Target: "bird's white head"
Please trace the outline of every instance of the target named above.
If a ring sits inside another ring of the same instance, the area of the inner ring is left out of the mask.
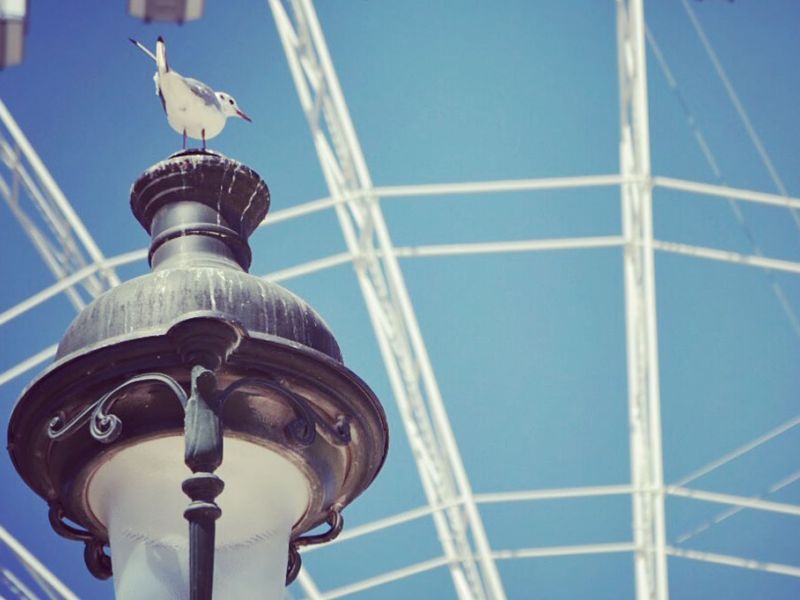
[[[238,106],[235,99],[225,92],[217,92],[217,97],[222,107],[223,114],[227,117],[238,117],[252,123],[251,118],[242,111]]]

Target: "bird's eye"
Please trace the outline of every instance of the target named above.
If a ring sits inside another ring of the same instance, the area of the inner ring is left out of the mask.
[[[234,100],[233,99],[229,99],[229,103],[232,105],[234,104]]]

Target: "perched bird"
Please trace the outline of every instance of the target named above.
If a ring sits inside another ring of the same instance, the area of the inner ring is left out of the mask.
[[[155,55],[139,41],[129,38],[131,42],[156,62],[157,68],[154,78],[156,93],[160,98],[169,123],[174,130],[183,135],[183,146],[185,150],[187,137],[202,140],[205,151],[206,141],[218,135],[224,127],[228,117],[237,117],[251,122],[250,117],[240,110],[234,98],[225,92],[216,92],[204,83],[195,79],[184,77],[169,67],[164,39],[159,35],[157,42]]]

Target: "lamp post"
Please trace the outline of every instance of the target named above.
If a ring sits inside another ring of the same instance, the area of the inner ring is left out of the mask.
[[[114,577],[116,598],[212,598],[278,597],[300,569],[299,546],[332,540],[342,528],[342,510],[371,483],[381,467],[387,451],[388,429],[381,405],[367,385],[343,365],[339,346],[328,327],[310,306],[284,289],[247,273],[251,258],[247,240],[269,210],[269,192],[263,180],[248,167],[215,153],[192,150],[178,153],[148,169],[131,188],[132,212],[152,237],[149,255],[152,272],[107,291],[79,314],[61,340],[55,362],[26,388],[14,409],[8,431],[11,460],[26,483],[48,502],[50,523],[59,535],[84,542],[86,566],[98,578]],[[307,531],[327,523],[325,533],[308,536]]]

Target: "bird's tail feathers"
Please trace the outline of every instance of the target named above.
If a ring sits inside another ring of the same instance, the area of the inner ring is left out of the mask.
[[[131,43],[132,43],[152,59],[157,62],[156,56],[145,46],[143,44],[132,38],[128,38]]]
[[[170,71],[167,59],[166,49],[166,45],[163,37],[159,36],[156,45],[156,61],[159,75]]]

